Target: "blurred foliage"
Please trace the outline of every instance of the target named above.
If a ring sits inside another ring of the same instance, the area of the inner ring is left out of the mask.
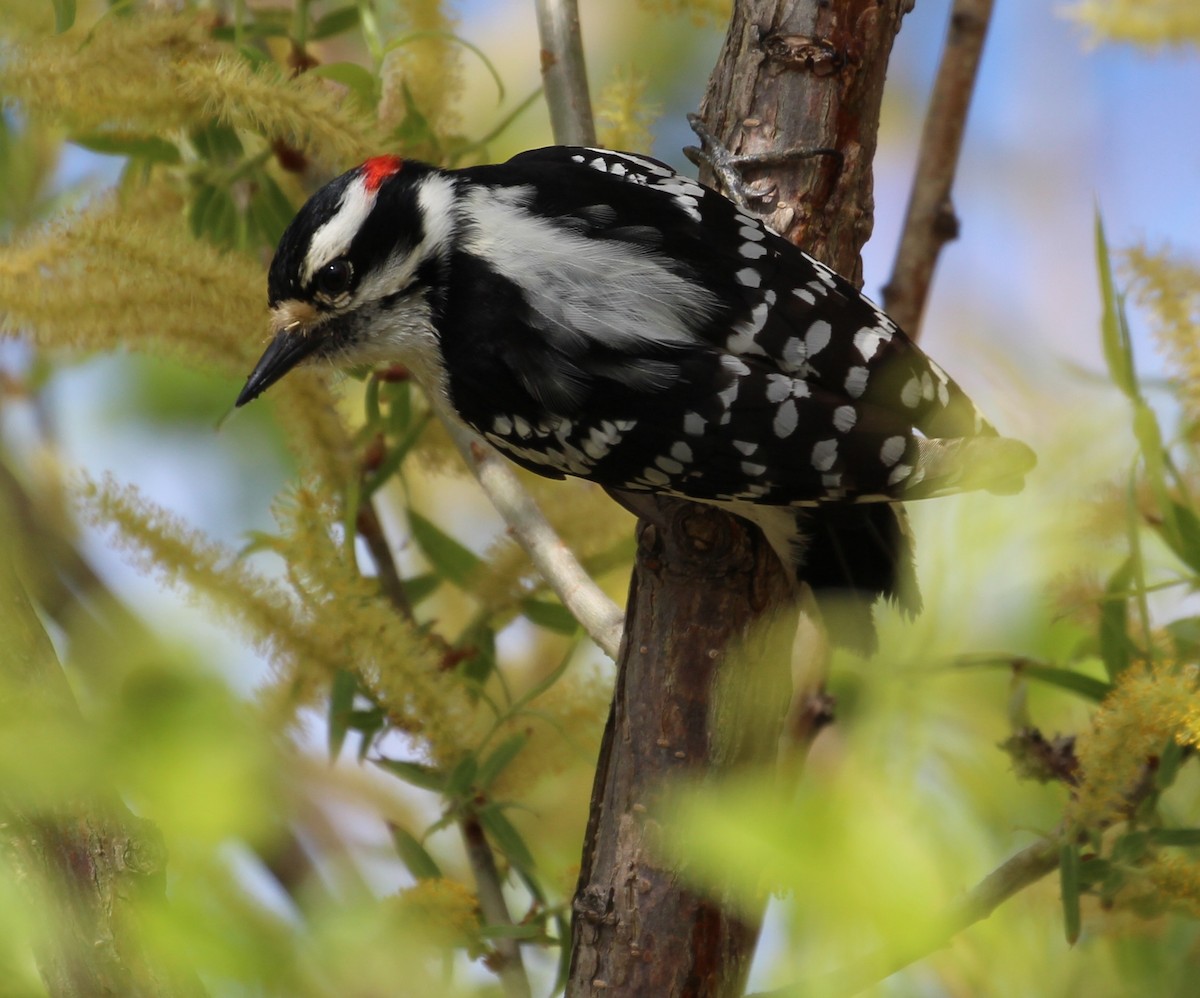
[[[1096,40],[1126,41],[1145,46],[1200,45],[1200,8],[1191,0],[1076,0],[1067,9],[1068,15],[1090,29]]]
[[[268,434],[290,447],[294,478],[273,503],[274,526],[222,544],[119,480],[62,469],[53,420],[55,374],[90,352],[135,352],[133,385],[119,400],[156,427],[211,426],[262,345],[266,260],[297,204],[335,172],[382,148],[456,165],[533,142],[513,137],[539,94],[511,86],[504,45],[472,41],[447,2],[174,4],[9,0],[0,28],[0,328],[29,346],[0,386],[3,426],[31,411],[36,442],[0,451],[0,521],[6,541],[0,787],[6,832],[0,856],[0,975],[11,994],[55,991],[53,968],[80,966],[155,993],[326,995],[493,993],[503,942],[518,939],[543,991],[560,972],[590,778],[609,692],[577,627],[466,483],[451,444],[402,370],[371,371],[333,391],[322,373],[295,374],[237,424],[276,420]],[[680,834],[665,839],[698,882],[747,900],[778,893],[787,943],[766,972],[787,981],[920,949],[961,890],[1035,829],[1062,852],[1063,877],[1035,886],[925,960],[902,988],[973,993],[1115,993],[1184,993],[1200,895],[1196,691],[1200,617],[1162,597],[1195,590],[1200,564],[1196,268],[1174,251],[1130,250],[1122,277],[1154,320],[1175,373],[1184,427],[1167,439],[1133,365],[1123,296],[1099,233],[1110,379],[1129,404],[1138,460],[1095,502],[945,506],[919,529],[928,562],[952,552],[990,612],[972,619],[959,591],[927,591],[928,613],[914,626],[885,615],[883,661],[839,660],[834,677],[841,724],[816,744],[805,785],[781,808],[778,783],[761,774],[679,795]],[[273,676],[247,699],[222,652],[139,620],[91,567],[85,526],[106,534],[139,568],[196,598],[270,660]],[[587,484],[526,479],[556,528],[607,586],[623,587],[632,552],[631,519]],[[670,58],[652,75],[608,67],[597,109],[607,142],[644,148]],[[54,180],[66,153],[83,149],[120,159],[112,190],[63,190]],[[480,900],[476,829],[499,867],[514,925],[490,919]],[[670,14],[718,24],[729,3],[638,0],[643,20]],[[1028,596],[1045,579],[1013,567],[1042,557],[1061,565],[1053,614]],[[1067,961],[1054,920],[1089,958]],[[688,36],[673,27],[668,40],[682,60]],[[1119,557],[1097,552],[1096,537],[1120,543]],[[629,48],[661,37],[631,28]],[[1044,534],[1014,552],[1033,522]],[[1065,518],[1084,527],[1066,542]]]

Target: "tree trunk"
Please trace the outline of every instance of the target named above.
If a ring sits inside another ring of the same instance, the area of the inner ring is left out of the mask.
[[[596,775],[576,897],[568,996],[733,996],[742,993],[762,918],[731,907],[726,897],[704,894],[688,886],[656,845],[662,792],[678,780],[723,777],[738,767],[773,765],[791,692],[790,649],[796,614],[787,611],[790,591],[777,560],[753,526],[709,508],[661,498],[643,511],[614,697]],[[900,0],[738,0],[724,45],[701,108],[706,124],[736,153],[826,149],[832,153],[789,159],[743,171],[746,180],[772,192],[766,222],[849,278],[861,282],[860,248],[870,235],[873,205],[871,171],[886,64],[900,20],[912,3]]]

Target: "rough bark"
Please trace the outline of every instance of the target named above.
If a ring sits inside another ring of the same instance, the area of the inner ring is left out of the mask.
[[[658,822],[670,818],[658,806],[665,789],[680,780],[726,776],[738,766],[773,764],[791,689],[789,653],[795,621],[780,566],[755,529],[717,511],[663,499],[642,520],[612,709],[601,750],[576,897],[568,996],[720,996],[741,994],[762,914],[735,910],[724,898],[693,891],[657,847]],[[772,153],[788,149],[832,149],[834,154],[786,159],[772,166],[745,170],[745,178],[772,192],[767,222],[850,278],[861,279],[859,252],[872,226],[871,167],[886,65],[901,16],[912,5],[904,0],[739,0],[701,110],[707,125],[736,153]]]

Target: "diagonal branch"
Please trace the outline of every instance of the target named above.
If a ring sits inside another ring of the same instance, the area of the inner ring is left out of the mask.
[[[581,624],[595,643],[613,659],[617,657],[624,620],[623,612],[591,579],[565,543],[559,537],[506,461],[462,426],[447,419],[446,424],[451,436],[468,466],[518,542],[529,555],[534,565],[565,607]]]
[[[994,0],[955,0],[950,17],[949,30],[924,126],[913,185],[892,275],[883,292],[886,310],[912,339],[916,339],[938,255],[944,243],[957,237],[959,228],[950,193],[959,157],[967,115]]]
[[[851,995],[859,992],[922,958],[943,945],[959,932],[990,916],[1001,903],[1053,871],[1059,865],[1060,841],[1056,838],[1047,838],[1032,845],[1013,856],[981,881],[954,904],[922,943],[899,955],[880,954],[857,961],[853,967],[821,979],[791,985],[781,989],[754,993],[746,998],[785,998],[798,994]]]

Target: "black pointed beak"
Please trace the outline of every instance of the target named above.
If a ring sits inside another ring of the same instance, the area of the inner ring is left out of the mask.
[[[235,407],[240,407],[256,398],[320,346],[323,338],[318,334],[284,329],[276,334],[249,376],[235,403]]]

